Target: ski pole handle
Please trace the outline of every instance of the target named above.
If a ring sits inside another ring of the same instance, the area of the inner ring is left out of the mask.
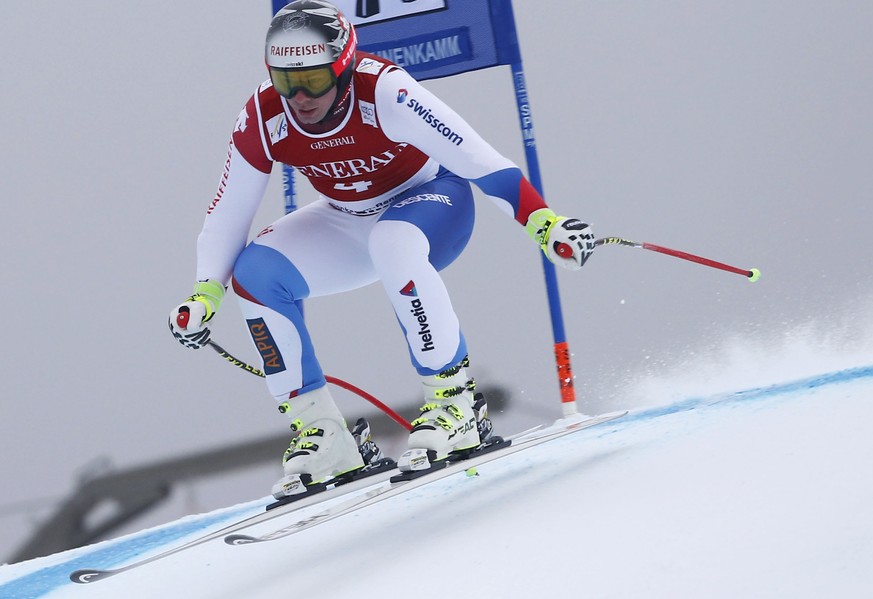
[[[746,276],[750,282],[755,282],[761,278],[761,272],[757,268],[747,269],[740,268],[706,258],[693,254],[645,242],[638,242],[616,237],[607,237],[595,241],[595,246],[600,246],[610,244],[644,249],[686,260],[700,264],[708,267]]]

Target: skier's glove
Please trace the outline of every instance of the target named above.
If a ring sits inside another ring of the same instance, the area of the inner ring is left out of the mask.
[[[193,349],[199,349],[206,345],[209,340],[210,331],[206,323],[211,320],[217,311],[225,295],[225,287],[216,280],[211,279],[207,281],[201,281],[195,284],[193,293],[190,297],[171,312],[169,319],[169,327],[173,335],[183,346]]]
[[[591,227],[577,219],[562,217],[557,216],[553,211],[547,208],[542,208],[531,213],[526,224],[526,229],[530,237],[539,245],[550,261],[570,270],[577,270],[581,268],[595,249],[595,239]]]

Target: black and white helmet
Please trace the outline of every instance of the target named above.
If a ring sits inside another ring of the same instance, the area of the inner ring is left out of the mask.
[[[289,98],[300,91],[312,97],[319,97],[327,93],[335,84],[338,89],[338,96],[342,96],[351,79],[354,67],[357,42],[354,27],[336,7],[322,0],[294,0],[277,12],[271,23],[266,36],[265,59],[274,87],[279,94]]]

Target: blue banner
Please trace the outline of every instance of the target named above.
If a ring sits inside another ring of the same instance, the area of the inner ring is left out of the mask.
[[[521,61],[510,0],[332,0],[333,4],[337,6],[356,27],[360,49],[379,55],[403,67],[418,80],[432,79],[499,65],[511,65]],[[283,0],[273,0],[274,14],[284,5]]]

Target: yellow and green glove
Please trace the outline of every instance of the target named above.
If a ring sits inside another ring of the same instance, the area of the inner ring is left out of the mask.
[[[531,238],[538,244],[551,262],[571,270],[577,270],[581,268],[595,249],[595,239],[591,227],[587,224],[577,219],[557,216],[550,208],[543,208],[530,213],[526,226],[526,230]]]
[[[206,345],[209,341],[210,331],[206,323],[210,321],[217,312],[226,293],[225,287],[216,280],[211,279],[206,281],[200,281],[195,284],[193,293],[190,297],[171,312],[169,319],[169,327],[173,335],[183,346],[194,349],[198,349]]]

